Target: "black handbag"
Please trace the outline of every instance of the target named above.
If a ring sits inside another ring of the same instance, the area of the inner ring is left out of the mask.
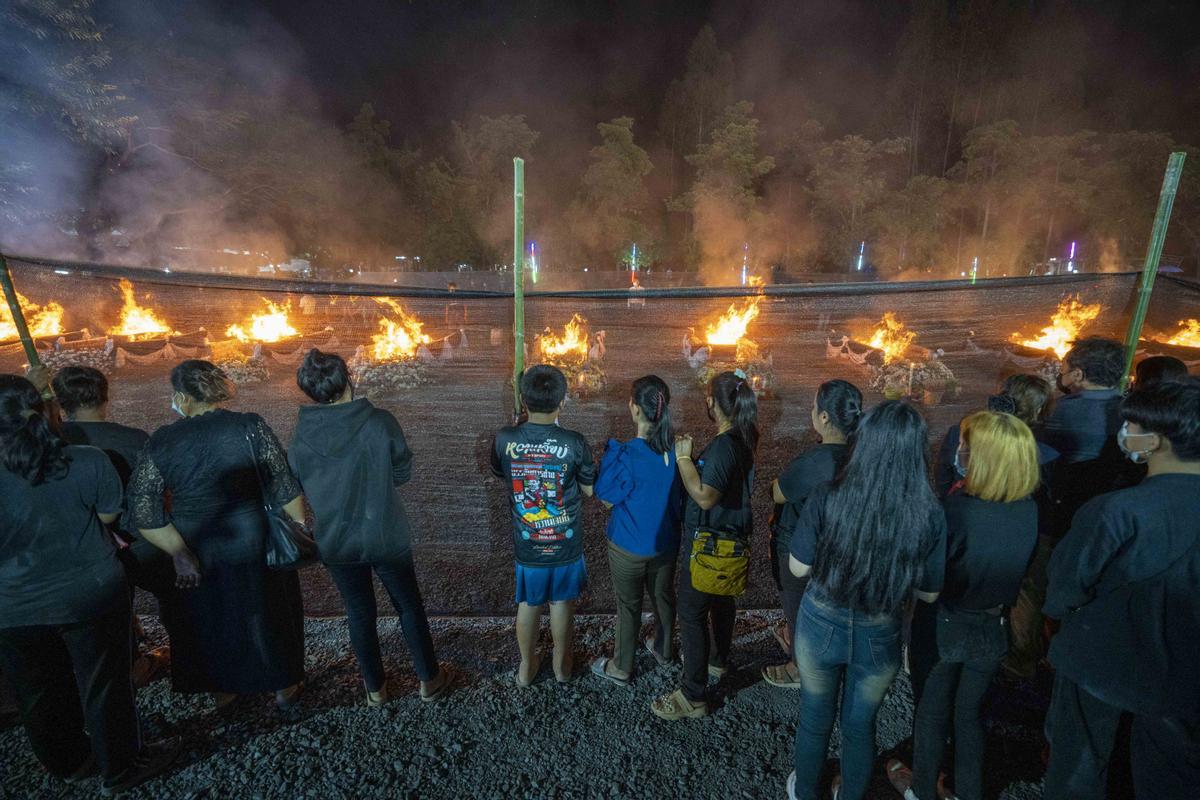
[[[270,502],[251,436],[248,432],[246,438],[254,466],[254,471],[258,480],[267,524],[266,567],[277,570],[296,570],[313,565],[320,560],[317,544],[307,526],[293,519]]]

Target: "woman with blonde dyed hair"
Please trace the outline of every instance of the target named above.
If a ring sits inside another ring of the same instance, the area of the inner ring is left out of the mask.
[[[914,737],[914,766],[912,772],[897,759],[887,765],[892,785],[909,800],[934,800],[944,795],[964,800],[978,800],[982,795],[982,760],[985,744],[979,710],[982,699],[1009,648],[1007,611],[1015,601],[1037,541],[1037,506],[1031,496],[1039,483],[1038,449],[1029,426],[1012,414],[984,410],[964,418],[954,462],[959,479],[943,502],[948,530],[944,589],[934,602],[918,601],[912,627],[911,656],[913,685],[917,703]],[[940,786],[939,769],[952,716],[955,745],[953,791]]]

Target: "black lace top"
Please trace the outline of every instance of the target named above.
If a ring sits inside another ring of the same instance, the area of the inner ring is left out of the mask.
[[[301,488],[289,469],[284,450],[273,432],[259,415],[220,410],[182,419],[161,428],[152,435],[139,459],[128,489],[129,525],[136,529],[155,529],[181,518],[196,524],[216,520],[227,514],[242,512],[262,506],[262,493],[255,472],[257,463],[270,503],[280,506],[301,495]]]

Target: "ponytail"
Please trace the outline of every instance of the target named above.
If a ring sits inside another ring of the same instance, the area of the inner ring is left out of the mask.
[[[45,415],[45,405],[36,388],[25,378],[14,375],[0,375],[0,449],[3,453],[2,460],[4,468],[34,485],[63,477],[66,473],[68,463],[63,444],[52,431]]]
[[[638,379],[633,383],[631,398],[634,404],[639,408],[651,427],[646,440],[652,451],[658,454],[666,453],[673,448],[673,428],[669,411],[670,391],[666,383],[653,374]]]
[[[833,426],[849,439],[857,430],[863,414],[863,397],[861,391],[847,380],[835,379],[821,384],[816,395],[816,410],[827,413]]]
[[[758,410],[757,403],[757,396],[747,380],[733,372],[723,372],[714,377],[710,385],[711,396],[725,417],[730,421],[733,434],[752,452],[756,450],[759,438],[757,423]]]

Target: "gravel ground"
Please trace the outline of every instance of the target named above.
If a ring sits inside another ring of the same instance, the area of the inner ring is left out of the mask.
[[[799,701],[798,692],[770,687],[759,679],[761,664],[782,660],[769,630],[779,616],[751,611],[739,616],[734,645],[735,671],[718,685],[719,706],[709,718],[667,723],[650,714],[649,701],[677,685],[678,666],[658,667],[649,655],[638,656],[637,677],[629,688],[613,686],[586,672],[592,657],[612,652],[612,617],[588,616],[577,619],[575,681],[557,684],[546,660],[540,680],[529,690],[515,687],[516,645],[508,618],[441,618],[431,621],[440,657],[460,674],[459,687],[443,704],[422,704],[415,695],[416,683],[395,618],[380,620],[381,639],[397,699],[381,709],[366,709],[343,618],[311,619],[307,622],[308,691],[295,712],[277,713],[266,697],[252,698],[231,721],[216,717],[209,700],[171,694],[168,680],[159,680],[139,693],[139,704],[150,735],[179,734],[186,748],[174,771],[128,796],[139,798],[586,798],[783,798]],[[1034,800],[1041,795],[1035,713],[1029,698],[1007,695],[989,699],[990,748],[985,776],[987,795],[1011,800]],[[73,788],[46,776],[34,759],[21,729],[10,721],[0,729],[0,798],[82,798],[96,795],[97,782]],[[900,674],[885,701],[879,719],[877,769],[869,798],[897,799],[882,772],[888,756],[911,757],[912,700],[907,676]],[[152,618],[146,621],[152,640],[164,636]],[[836,729],[829,756],[837,756]]]

